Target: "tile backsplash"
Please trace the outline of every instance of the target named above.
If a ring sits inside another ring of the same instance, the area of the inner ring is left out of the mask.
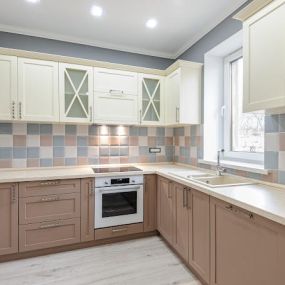
[[[0,123],[0,168],[44,167],[55,166],[99,164],[136,163],[159,162],[172,162],[174,154],[173,137],[173,128],[107,126],[64,125],[11,123]],[[157,147],[161,148],[161,153],[155,154],[149,153],[149,147]]]

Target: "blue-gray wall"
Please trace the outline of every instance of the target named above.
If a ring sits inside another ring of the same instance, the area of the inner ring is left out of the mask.
[[[132,53],[119,51],[108,49],[85,45],[66,42],[23,35],[4,32],[0,32],[0,47],[19,49],[25,50],[59,55],[75,57],[93,60],[96,60],[129,65],[160,69],[165,69],[175,61],[175,60],[163,58]]]

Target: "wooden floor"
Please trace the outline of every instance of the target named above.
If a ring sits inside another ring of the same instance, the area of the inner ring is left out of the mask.
[[[193,274],[189,271],[164,243],[159,237],[152,237],[142,239],[83,249],[22,260],[14,261],[0,264],[0,285],[42,285],[46,284],[51,285],[108,285],[112,284],[121,285],[156,285],[167,284],[200,285]]]

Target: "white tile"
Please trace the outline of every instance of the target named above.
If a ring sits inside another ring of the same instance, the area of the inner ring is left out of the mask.
[[[1,134],[0,137],[0,147],[13,147],[13,136],[11,135],[7,135]]]
[[[279,170],[284,171],[285,169],[285,151],[280,151],[279,154]]]
[[[12,167],[15,168],[26,168],[27,166],[27,160],[25,159],[13,159],[12,162]]]
[[[120,157],[109,157],[109,164],[120,164]]]
[[[88,155],[89,159],[91,156],[91,158],[98,157],[99,155],[99,147],[97,146],[93,147],[88,147]]]
[[[51,147],[40,147],[40,158],[53,158],[53,148]]]
[[[13,134],[16,135],[26,135],[27,133],[27,124],[25,123],[13,123]]]
[[[146,136],[140,136],[139,139],[139,146],[148,146],[148,137]]]
[[[69,158],[73,158],[77,157],[77,147],[71,146],[66,146],[65,149],[65,156]]]
[[[139,147],[137,146],[130,146],[129,149],[129,156],[131,157],[135,157],[139,156]]]
[[[265,151],[278,151],[279,149],[279,133],[266,133],[265,136]]]
[[[40,145],[40,136],[38,135],[27,135],[27,147],[39,147]]]
[[[193,158],[197,158],[198,154],[197,153],[197,148],[198,147],[194,146],[190,148],[190,157]]]

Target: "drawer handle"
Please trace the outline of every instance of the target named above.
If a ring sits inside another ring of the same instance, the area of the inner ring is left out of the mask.
[[[54,196],[52,197],[44,197],[40,200],[43,202],[52,201],[58,201],[59,199],[59,197],[58,196]]]
[[[60,181],[47,181],[43,182],[40,182],[40,185],[44,186],[51,185],[56,185],[60,184]]]
[[[122,228],[120,229],[112,229],[113,234],[114,233],[126,231],[129,229],[125,228]]]
[[[227,209],[232,211],[233,210],[233,206],[231,205],[229,205],[225,207]]]
[[[54,222],[56,223],[42,225],[41,224],[40,229],[51,228],[55,227],[59,227],[60,226],[60,222]]]
[[[14,203],[17,201],[16,188],[15,184],[14,186],[13,184],[12,189],[11,198],[11,202]]]
[[[124,93],[124,91],[122,90],[110,89],[109,92],[110,94],[115,95],[123,95]]]

